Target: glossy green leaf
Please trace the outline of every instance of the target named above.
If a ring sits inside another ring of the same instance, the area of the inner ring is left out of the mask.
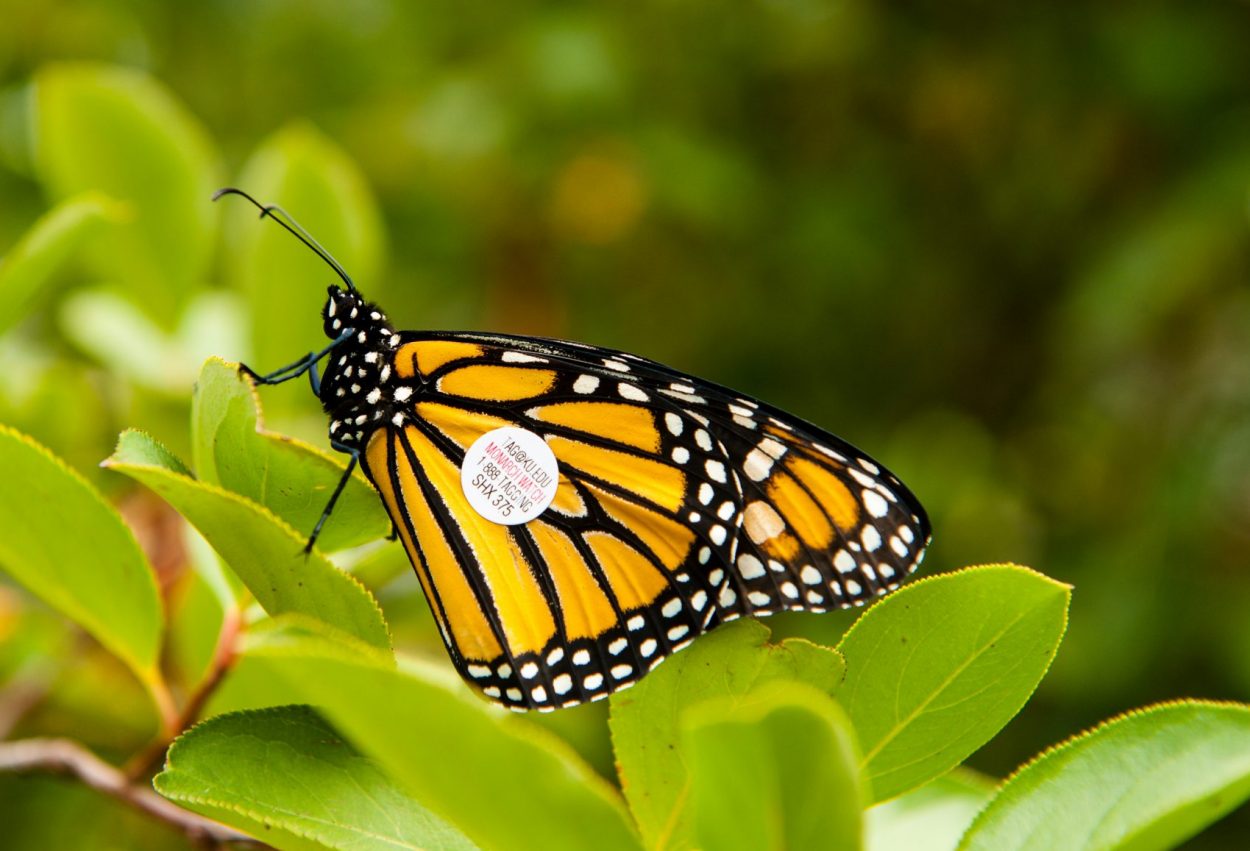
[[[853,731],[844,711],[826,694],[799,682],[776,682],[769,691],[740,698],[720,698],[692,707],[682,719],[683,749],[690,777],[692,809],[698,846],[707,851],[745,851],[779,849],[822,851],[860,848],[862,830],[862,810],[869,797],[862,783]]]
[[[672,657],[632,688],[612,697],[610,724],[623,789],[647,846],[679,849],[696,847],[689,805],[690,780],[680,748],[680,718],[689,707],[712,698],[739,698],[775,687],[779,681],[799,680],[827,693],[836,689],[843,673],[843,663],[836,651],[799,639],[789,639],[778,644],[768,644],[768,628],[753,619],[722,626]]]
[[[192,429],[195,470],[201,480],[219,485],[260,503],[298,530],[311,534],[346,466],[327,454],[299,440],[263,430],[256,393],[247,379],[239,374],[237,366],[214,358],[204,363],[193,400]],[[318,539],[320,549],[332,551],[379,539],[389,534],[391,523],[377,494],[359,471],[348,481]]]
[[[868,809],[865,815],[865,845],[868,851],[953,851],[970,823],[994,794],[994,783],[987,778],[965,769],[957,769],[917,789]]]
[[[382,253],[381,219],[376,203],[357,167],[333,142],[309,125],[297,124],[284,129],[267,139],[245,165],[237,186],[265,204],[280,204],[344,267],[371,300],[381,296],[376,278]],[[261,372],[274,369],[326,344],[320,314],[328,284],[339,283],[339,278],[320,258],[276,224],[259,219],[256,209],[240,198],[225,197],[217,203],[228,206],[234,275],[250,303],[254,317],[253,338],[254,368]],[[287,396],[277,396],[275,404],[281,408]]]
[[[905,587],[868,610],[847,633],[838,648],[846,659],[847,676],[839,695],[856,728],[875,799],[884,800],[921,785],[953,768],[997,733],[1022,707],[1049,667],[1066,628],[1069,587],[1022,567],[1001,565],[975,568],[927,579]]]
[[[387,628],[374,598],[354,579],[337,569],[318,553],[303,554],[304,537],[260,505],[218,487],[195,480],[177,460],[151,438],[139,432],[129,431],[122,433],[115,453],[103,464],[146,485],[172,505],[205,536],[269,615],[296,613],[312,617],[378,647],[389,647]]]
[[[574,753],[566,743],[512,714],[479,700],[449,669],[402,658],[398,670],[300,631],[283,628],[251,634],[246,659],[268,662],[270,676],[299,692],[363,753],[374,759],[421,803],[457,827],[480,846],[496,850],[637,849],[638,844],[619,794]]]
[[[125,282],[125,293],[166,327],[172,327],[181,304],[205,275],[215,230],[215,212],[208,200],[217,182],[215,154],[203,128],[161,84],[138,71],[102,65],[59,64],[44,66],[35,77],[35,159],[38,173],[51,196],[58,200],[94,189],[129,205],[134,220],[93,243],[91,256],[101,277]]]
[[[375,761],[361,755],[308,706],[288,706],[219,716],[198,725],[175,741],[168,754],[165,770],[154,779],[156,791],[179,804],[284,849],[444,849],[460,851],[477,848],[465,836],[403,792]]]
[[[1174,847],[1250,798],[1250,706],[1187,701],[1151,707],[1116,718],[1047,752],[1012,776],[972,825],[959,847],[961,851],[1057,848],[1149,851]]]
[[[162,605],[153,572],[130,531],[118,515],[84,479],[32,439],[0,425],[0,470],[4,470],[4,485],[0,489],[0,567],[42,600],[80,625],[129,666],[149,688],[159,680],[157,665],[164,624]]]
[[[63,202],[42,216],[0,260],[0,297],[6,307],[0,315],[0,333],[15,325],[36,302],[45,286],[56,272],[75,256],[85,242],[109,223],[124,220],[126,213],[125,207],[96,192],[86,192]]]

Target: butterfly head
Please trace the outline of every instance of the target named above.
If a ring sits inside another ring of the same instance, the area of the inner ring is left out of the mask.
[[[356,290],[348,290],[332,284],[328,289],[328,296],[322,312],[324,333],[331,339],[337,339],[350,329],[357,335],[364,335],[360,342],[371,340],[377,343],[386,343],[394,333],[385,315],[376,305],[366,302]]]

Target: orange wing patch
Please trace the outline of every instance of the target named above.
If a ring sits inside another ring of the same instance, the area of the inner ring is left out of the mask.
[[[607,402],[588,401],[551,404],[532,409],[526,413],[539,421],[572,428],[582,432],[599,436],[651,453],[658,452],[660,445],[660,436],[652,413],[641,406]]]
[[[588,507],[569,478],[561,473],[556,493],[549,507],[562,514],[572,517],[584,517],[588,512]]]
[[[566,633],[569,639],[594,638],[611,628],[617,621],[617,614],[596,580],[588,571],[587,566],[567,535],[542,521],[534,521],[527,527],[537,546],[551,576],[561,603]]]
[[[404,378],[411,378],[418,372],[427,377],[441,367],[456,360],[481,357],[484,353],[483,348],[476,344],[454,341],[431,340],[409,343],[401,347],[395,354],[395,368],[398,375]]]
[[[774,473],[767,482],[766,491],[769,498],[809,549],[816,552],[824,551],[831,546],[835,531],[825,513],[793,476],[783,470]]]
[[[623,541],[606,532],[593,531],[585,534],[584,538],[596,557],[621,608],[630,609],[644,606],[653,602],[668,585],[667,580],[644,556]]]
[[[627,501],[601,489],[590,486],[590,490],[609,516],[634,533],[669,571],[675,571],[685,559],[695,539],[694,533],[686,526],[647,508]]]
[[[468,399],[497,402],[521,400],[538,396],[550,390],[556,382],[557,374],[549,370],[485,364],[476,364],[458,368],[439,379],[437,388],[440,392]]]
[[[561,464],[567,464],[588,475],[617,485],[642,496],[675,514],[682,507],[687,479],[680,469],[654,460],[561,437],[552,437],[547,442]]]
[[[409,427],[403,432],[413,449],[418,464],[439,494],[452,522],[457,525],[470,551],[463,554],[469,563],[455,562],[445,573],[477,573],[491,595],[490,605],[496,610],[510,651],[514,654],[540,651],[555,634],[553,614],[529,564],[506,527],[485,519],[469,505],[462,490],[459,469],[417,428]],[[453,624],[466,612],[456,607],[449,616]],[[441,594],[443,573],[432,577]],[[467,605],[476,606],[476,601],[468,601]]]
[[[432,425],[466,451],[481,435],[497,428],[514,424],[510,420],[470,411],[457,407],[435,402],[418,402],[415,407],[415,414]]]
[[[858,501],[845,484],[823,465],[794,453],[788,453],[785,464],[786,468],[798,481],[803,483],[832,519],[842,533],[848,533],[856,527],[860,516],[860,506]]]
[[[392,518],[396,519],[402,541],[435,614],[462,656],[473,659],[492,659],[504,652],[481,609],[449,541],[437,521],[421,490],[414,471],[395,434],[380,429],[368,444],[366,458],[375,483]],[[392,462],[400,493],[396,494],[391,475]],[[403,510],[397,504],[397,498],[403,500]]]

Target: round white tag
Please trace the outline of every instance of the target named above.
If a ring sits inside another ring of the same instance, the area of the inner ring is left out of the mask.
[[[557,458],[539,435],[521,428],[505,426],[483,434],[467,450],[461,470],[461,480],[463,491],[471,506],[484,518],[501,525],[518,525],[536,518],[548,507],[555,495],[559,479]]]

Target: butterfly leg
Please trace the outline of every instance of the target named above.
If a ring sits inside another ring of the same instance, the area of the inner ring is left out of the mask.
[[[308,372],[309,380],[312,391],[315,396],[320,397],[320,393],[321,379],[319,373],[319,369],[317,361],[313,361],[308,368]]]
[[[346,468],[313,530],[304,548],[304,554],[310,553],[325,523],[332,512],[336,502],[351,476],[359,460],[360,450],[335,441],[331,441],[332,449],[349,454],[349,461]]]
[[[339,345],[347,340],[354,333],[354,329],[346,329],[342,334],[319,352],[311,352],[299,359],[270,373],[262,375],[256,372],[245,364],[239,364],[239,371],[253,379],[257,384],[268,385],[278,384],[296,378],[312,368],[323,358]]]

